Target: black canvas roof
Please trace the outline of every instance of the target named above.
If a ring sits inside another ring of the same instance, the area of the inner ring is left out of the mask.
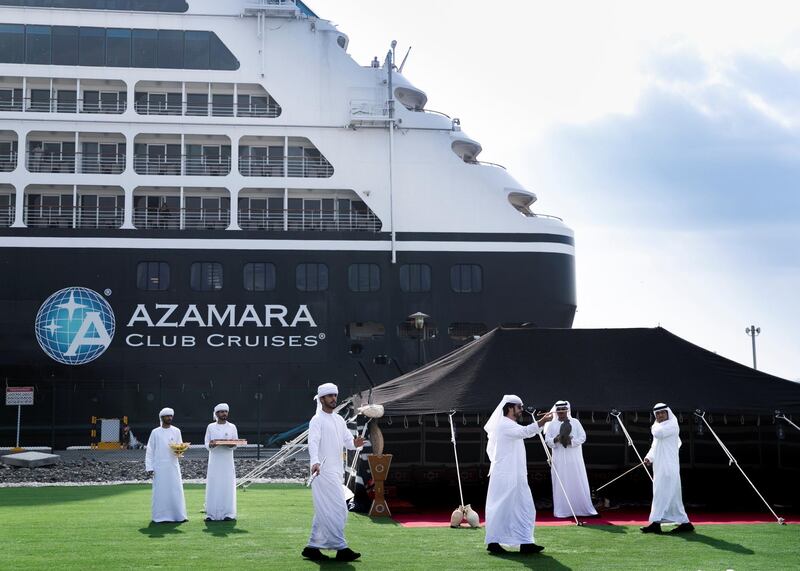
[[[496,406],[503,394],[518,394],[527,405],[549,409],[556,400],[567,399],[576,410],[610,411],[615,408],[622,411],[647,411],[657,402],[665,402],[675,410],[692,411],[699,408],[710,412],[749,414],[773,414],[776,409],[789,413],[800,413],[800,384],[760,372],[710,352],[659,327],[622,329],[521,329],[497,328],[478,339],[416,370],[375,387],[372,391],[371,402],[384,405],[387,415],[443,413],[453,409],[464,412],[489,412]],[[368,390],[357,396],[364,403],[370,397]]]

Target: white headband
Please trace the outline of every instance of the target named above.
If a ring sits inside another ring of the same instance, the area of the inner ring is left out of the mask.
[[[217,420],[216,412],[223,411],[229,412],[229,407],[227,403],[221,403],[215,406],[212,417],[213,420]]]

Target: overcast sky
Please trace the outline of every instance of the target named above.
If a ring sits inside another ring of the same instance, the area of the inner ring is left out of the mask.
[[[465,132],[483,144],[481,159],[506,165],[515,177],[540,197],[533,210],[562,216],[577,234],[578,308],[574,327],[663,327],[695,343],[741,363],[752,365],[751,346],[744,329],[753,322],[763,330],[757,341],[759,370],[800,381],[800,60],[800,4],[793,2],[630,2],[460,1],[308,0],[310,7],[350,36],[349,53],[364,66],[376,55],[382,60],[392,39],[398,40],[398,53],[413,47],[403,75],[429,95],[428,107],[460,118]]]

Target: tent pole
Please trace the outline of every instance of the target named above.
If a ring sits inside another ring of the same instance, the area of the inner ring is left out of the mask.
[[[638,451],[633,442],[632,438],[624,425],[621,420],[621,412],[616,410],[612,410],[610,414],[616,418],[627,440],[629,446],[633,448],[637,456],[651,481],[653,481],[653,477],[648,469],[644,463],[644,460]]]
[[[694,414],[703,421],[722,449],[729,459],[729,465],[734,464],[739,470],[775,518],[780,525],[786,525],[784,518],[779,517],[763,496],[758,490],[726,446],[721,440],[705,418],[705,412],[698,409]]]
[[[776,410],[775,414],[775,418],[784,420],[798,430],[800,430],[800,427],[788,418],[781,412]]]

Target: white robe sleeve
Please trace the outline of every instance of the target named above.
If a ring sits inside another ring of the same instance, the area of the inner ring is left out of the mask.
[[[177,442],[183,442],[182,435],[181,431],[176,426],[175,429],[177,432]]]
[[[536,421],[528,425],[524,426],[514,422],[512,423],[503,423],[503,432],[504,436],[513,439],[525,439],[534,436],[540,432],[541,428]]]
[[[653,431],[653,435],[655,439],[659,439],[668,438],[677,435],[679,432],[679,427],[677,422],[666,422],[662,423],[657,423],[654,427]],[[660,426],[663,424],[664,426]]]
[[[321,433],[319,424],[316,418],[312,418],[309,424],[308,449],[310,458],[310,465],[318,464],[320,463],[319,456],[319,449],[321,437]]]
[[[571,422],[573,428],[572,433],[572,438],[570,446],[572,448],[580,446],[586,441],[586,433],[579,421],[572,419]]]
[[[233,439],[239,440],[238,432],[238,428],[234,425],[232,425],[233,431]]]
[[[145,463],[145,470],[148,472],[153,471],[153,463],[155,451],[154,450],[155,443],[154,432],[151,432],[150,436],[148,440],[146,448]]]
[[[647,454],[646,453],[645,459],[649,460],[651,463],[653,462],[655,457],[658,440],[657,438],[654,438],[650,449]]]
[[[347,426],[345,421],[339,417],[342,420],[339,424],[342,437],[342,442],[344,447],[349,450],[355,450],[356,448],[353,435]]]
[[[205,447],[210,451],[211,450],[210,443],[212,439],[210,434],[211,428],[214,424],[209,424],[206,430],[204,440]]]

